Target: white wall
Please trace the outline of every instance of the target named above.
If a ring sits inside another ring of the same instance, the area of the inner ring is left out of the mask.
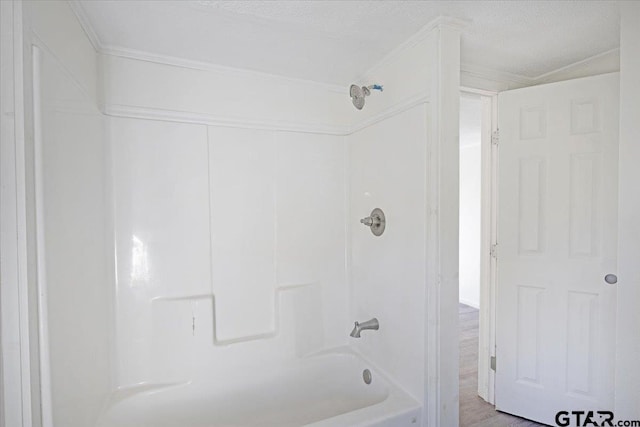
[[[226,125],[309,132],[332,133],[342,133],[348,124],[351,105],[348,95],[348,87],[342,88],[241,70],[213,67],[209,69],[189,68],[110,55],[101,55],[103,76],[102,100],[106,114],[130,116],[140,115],[203,123],[219,122]]]
[[[84,99],[52,57],[43,52],[42,63],[42,94],[43,98],[42,131],[43,200],[46,277],[49,344],[54,421],[56,425],[85,426],[94,422],[109,389],[109,330],[110,296],[108,280],[112,266],[107,248],[107,217],[103,132],[103,118],[93,104]],[[68,109],[57,103],[71,101],[75,94],[79,103]]]
[[[77,19],[74,13],[66,2],[59,0],[38,0],[27,2],[27,15],[28,28],[36,37],[35,43],[43,43],[55,56],[62,66],[72,75],[75,82],[91,102],[97,102],[98,96],[98,56]]]
[[[617,419],[640,419],[640,368],[637,363],[640,352],[640,334],[637,329],[640,322],[640,265],[638,261],[640,257],[640,193],[638,186],[640,179],[640,121],[640,85],[637,80],[640,72],[640,2],[621,2],[620,94],[619,203],[618,270],[618,295],[616,381],[616,393],[615,414]]]
[[[459,421],[458,387],[459,373],[458,309],[459,293],[458,275],[459,269],[459,131],[460,57],[460,26],[445,19],[438,28],[438,37],[436,41],[435,66],[437,72],[431,83],[433,96],[431,126],[432,138],[429,145],[428,183],[429,225],[427,232],[428,259],[427,274],[429,285],[427,291],[427,352],[426,409],[429,425],[457,425]]]
[[[349,136],[350,207],[349,218],[351,257],[352,314],[355,320],[364,320],[376,316],[380,321],[380,331],[363,335],[355,344],[358,350],[423,404],[423,425],[456,425],[458,421],[458,342],[457,338],[458,276],[458,248],[459,74],[459,30],[456,23],[446,19],[440,19],[400,46],[375,67],[364,74],[360,84],[384,84],[384,92],[369,96],[362,112],[352,112],[355,133]],[[387,214],[388,228],[383,236],[376,238],[357,222],[375,207],[381,207]]]
[[[94,423],[110,391],[110,309],[111,297],[109,283],[113,262],[110,256],[107,228],[109,216],[106,194],[106,174],[103,118],[96,106],[97,56],[66,2],[34,2],[28,4],[29,29],[33,31],[38,57],[34,62],[34,86],[36,105],[34,156],[37,165],[35,189],[39,247],[37,252],[39,284],[46,293],[46,316],[40,318],[44,328],[42,355],[43,414],[45,424],[50,421],[49,398],[52,403],[53,424],[57,426],[85,427]]]
[[[460,242],[459,251],[459,292],[460,302],[479,309],[480,302],[480,270],[481,228],[481,147],[482,115],[482,103],[479,96],[471,96],[466,94],[461,96],[460,115],[460,209],[459,238]]]

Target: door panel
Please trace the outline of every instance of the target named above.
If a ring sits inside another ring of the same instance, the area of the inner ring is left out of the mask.
[[[496,409],[555,426],[555,414],[561,410],[611,410],[613,405],[615,321],[615,286],[603,281],[606,274],[615,273],[617,233],[618,91],[618,73],[503,92],[499,96],[499,125],[498,232],[496,352]]]

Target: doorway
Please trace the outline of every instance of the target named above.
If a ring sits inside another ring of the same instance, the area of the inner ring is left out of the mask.
[[[460,110],[460,425],[539,425],[500,412],[496,409],[550,424],[566,408],[610,409],[613,405],[613,388],[616,282],[618,121],[618,74],[612,73],[508,91],[500,94],[500,136],[497,132],[496,96],[461,94]],[[483,115],[478,144],[478,113]],[[499,267],[496,239],[500,226]],[[478,99],[491,107],[481,108]],[[500,304],[495,303],[498,293]]]
[[[491,216],[491,211],[483,212],[483,197],[491,196],[483,187],[483,175],[490,174],[491,163],[489,158],[483,158],[483,150],[488,143],[490,152],[492,122],[491,111],[492,96],[471,91],[462,91],[460,98],[459,196],[459,350],[460,426],[471,426],[491,419],[496,413],[490,399],[486,375],[479,375],[480,369],[487,369],[480,363],[480,317],[481,309],[488,309],[486,302],[481,305],[481,289],[483,284],[483,274],[491,266],[482,266],[488,261],[483,255],[483,219]],[[489,160],[488,165],[483,165],[483,161]],[[483,358],[487,356],[483,350]]]
[[[495,335],[494,331],[495,311],[496,200],[495,187],[497,176],[496,166],[497,158],[497,94],[465,88],[460,95],[460,168],[459,267],[459,323],[460,363],[459,368],[460,412],[460,427],[491,426],[539,426],[535,422],[497,411],[494,405],[494,372],[491,365],[495,360]]]

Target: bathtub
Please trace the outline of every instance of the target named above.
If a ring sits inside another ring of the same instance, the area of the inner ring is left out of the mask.
[[[118,390],[98,421],[97,427],[287,427],[310,426],[314,427],[363,426],[390,427],[420,425],[420,405],[410,396],[387,381],[360,357],[345,350],[290,361],[286,364],[260,365],[225,372],[223,382],[216,378],[200,378],[186,383],[158,385],[146,384]],[[370,369],[372,376],[371,384],[366,384],[363,378],[363,369]]]

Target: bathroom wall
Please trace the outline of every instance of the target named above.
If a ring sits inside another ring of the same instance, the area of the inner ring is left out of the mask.
[[[457,396],[458,361],[457,338],[454,334],[439,335],[442,325],[457,330],[458,278],[458,251],[459,63],[459,29],[456,23],[444,18],[435,21],[389,54],[383,61],[363,74],[360,84],[384,84],[384,92],[371,94],[361,112],[352,109],[350,116],[354,132],[349,135],[349,260],[351,284],[351,311],[353,320],[380,319],[380,330],[376,332],[364,331],[361,339],[350,342],[360,353],[412,395],[423,407],[422,425],[456,425],[458,421]],[[358,222],[376,207],[382,208],[387,217],[387,228],[382,236],[376,237]]]
[[[150,117],[187,122],[206,123],[214,122],[234,126],[335,134],[342,134],[349,123],[350,105],[347,86],[343,87],[293,79],[249,71],[214,66],[200,67],[189,67],[173,65],[169,62],[153,62],[136,58],[111,55],[101,55],[103,77],[102,92],[105,113],[113,115]]]
[[[35,35],[35,42],[46,46],[56,58],[61,66],[71,74],[75,83],[81,89],[88,100],[95,103],[98,98],[98,56],[73,12],[67,2],[59,0],[34,0],[26,3],[25,20],[28,25],[27,30]]]
[[[35,142],[28,150],[33,150],[36,164],[35,181],[35,199],[37,237],[39,246],[37,254],[38,280],[46,308],[39,320],[44,331],[45,347],[40,348],[43,359],[41,379],[44,390],[42,411],[45,425],[72,427],[85,427],[93,424],[110,390],[110,281],[113,264],[108,238],[109,211],[107,201],[104,127],[103,118],[96,105],[97,56],[66,2],[27,2],[28,37],[36,44],[32,65],[36,115],[34,120]]]

